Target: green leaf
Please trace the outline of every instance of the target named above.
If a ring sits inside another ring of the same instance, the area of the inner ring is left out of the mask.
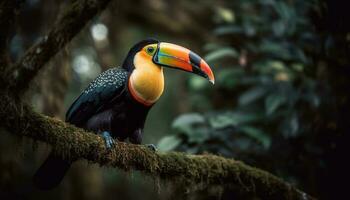
[[[244,72],[243,69],[239,68],[229,68],[231,69],[226,69],[220,70],[216,77],[216,79],[218,83],[221,86],[225,88],[232,89],[239,85],[241,77],[244,76]]]
[[[224,128],[230,126],[237,126],[244,123],[251,123],[260,119],[261,119],[261,115],[260,115],[256,113],[251,113],[231,112],[227,112],[225,113],[221,113],[218,115],[213,116],[209,118],[209,124],[210,124],[212,128],[217,129]]]
[[[271,54],[278,57],[278,58],[285,59],[290,59],[291,57],[289,50],[286,46],[281,43],[274,42],[267,40],[263,40],[259,47],[260,51],[261,52],[269,54]]]
[[[277,3],[273,4],[276,11],[283,20],[288,20],[292,15],[292,8],[290,8],[285,2],[279,1],[281,2],[275,2]]]
[[[286,138],[292,138],[296,137],[300,133],[299,128],[299,121],[298,117],[296,113],[292,113],[287,119],[285,119],[281,126],[283,136]]]
[[[218,7],[217,10],[217,14],[220,18],[222,20],[227,23],[233,23],[235,20],[235,15],[233,11],[227,8],[223,7]]]
[[[222,114],[216,116],[209,119],[209,122],[212,128],[216,129],[224,128],[230,126],[234,126],[238,125],[239,122],[236,117],[232,116],[234,115],[226,114],[222,113]]]
[[[243,33],[244,29],[243,31],[242,27],[236,26],[222,26],[220,27],[216,29],[215,28],[214,34],[220,35],[231,34],[238,34]]]
[[[282,104],[286,102],[286,97],[282,95],[276,94],[270,94],[265,100],[265,106],[266,114],[269,115],[273,114]]]
[[[164,137],[158,142],[157,147],[159,150],[164,151],[169,151],[174,149],[181,143],[181,139],[177,138],[179,137],[173,136],[166,136]]]
[[[277,36],[282,36],[285,32],[287,27],[287,23],[286,25],[285,21],[281,20],[278,20],[272,23],[272,27],[273,33]]]
[[[250,37],[255,36],[257,31],[256,28],[249,20],[245,20],[243,24],[244,29],[245,33],[245,35],[249,36]]]
[[[237,51],[233,48],[229,47],[225,47],[214,51],[210,53],[205,56],[205,60],[208,62],[211,62],[216,60],[221,59],[225,57],[230,57],[237,58],[238,56],[238,55]]]
[[[314,108],[315,108],[319,107],[321,103],[321,99],[320,96],[316,95],[318,94],[312,93],[308,93],[310,94],[306,94],[302,97]]]
[[[190,114],[186,114],[182,115],[175,119],[173,123],[172,124],[172,128],[173,128],[179,131],[188,135],[192,133],[194,129],[193,126],[194,125],[198,124],[202,124],[205,122],[205,118],[201,115],[197,113],[188,113]]]
[[[196,76],[191,76],[189,80],[189,85],[191,89],[196,90],[200,90],[205,89],[208,85],[208,81],[202,77]]]
[[[209,130],[206,128],[205,128],[201,127],[203,128],[198,128],[193,131],[191,135],[189,135],[188,142],[191,143],[195,143],[200,144],[206,141],[209,137]]]
[[[253,87],[253,88],[245,92],[239,97],[238,101],[239,105],[243,105],[241,106],[247,105],[257,100],[263,96],[267,91],[266,88],[258,86],[257,87]]]
[[[262,144],[265,149],[269,148],[271,144],[271,139],[268,134],[267,134],[261,130],[254,127],[248,126],[242,126],[244,127],[240,127],[241,132],[252,138],[256,140]]]
[[[253,113],[239,112],[234,113],[234,117],[235,116],[238,123],[238,124],[251,123],[255,122],[259,120],[264,119],[264,116],[258,112],[257,111]]]
[[[308,59],[303,50],[299,48],[295,48],[293,54],[294,52],[295,56],[294,54],[295,58],[304,63],[308,63]]]
[[[219,44],[215,43],[209,43],[205,44],[203,48],[204,48],[205,51],[213,51],[221,48],[223,47]]]
[[[293,63],[291,67],[294,71],[299,72],[303,72],[304,68],[304,65],[300,63],[294,63],[294,65]]]

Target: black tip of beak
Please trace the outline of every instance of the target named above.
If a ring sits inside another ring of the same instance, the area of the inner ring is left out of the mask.
[[[190,50],[189,56],[191,64],[192,64],[199,67],[200,66],[201,58],[200,56],[199,56],[195,53],[191,51]]]
[[[201,62],[202,58],[195,53],[191,51],[190,50],[189,56],[190,62],[192,66],[192,69],[193,73],[197,74],[207,79],[208,79],[208,75],[206,73],[202,71],[200,65],[201,67]]]

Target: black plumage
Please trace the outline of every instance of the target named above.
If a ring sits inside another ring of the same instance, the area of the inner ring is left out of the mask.
[[[66,121],[79,127],[98,133],[104,131],[108,131],[112,137],[122,141],[128,138],[130,142],[140,144],[142,140],[142,132],[147,114],[152,105],[146,106],[133,99],[128,89],[128,79],[132,71],[135,67],[133,63],[133,59],[136,53],[142,49],[145,45],[150,44],[158,43],[157,40],[150,39],[139,42],[129,52],[121,68],[113,68],[106,71],[101,74],[91,83],[74,102],[66,113]],[[34,176],[34,182],[38,188],[45,189],[50,189],[58,185],[72,163],[55,156],[52,152],[47,159]]]

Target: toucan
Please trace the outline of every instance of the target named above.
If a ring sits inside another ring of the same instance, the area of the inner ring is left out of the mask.
[[[137,144],[141,144],[145,120],[149,111],[163,93],[164,83],[163,67],[178,69],[196,74],[205,78],[214,84],[214,76],[212,71],[208,64],[200,57],[195,53],[186,48],[175,44],[163,42],[153,39],[147,39],[139,42],[131,48],[124,61],[121,67],[112,68],[98,75],[72,104],[66,114],[66,122],[85,129],[102,135],[105,141],[106,148],[111,149],[115,144],[114,140],[123,141],[127,139],[132,143]],[[44,190],[52,189],[60,183],[73,161],[64,160],[51,152],[48,157],[34,175],[33,181],[37,188]]]

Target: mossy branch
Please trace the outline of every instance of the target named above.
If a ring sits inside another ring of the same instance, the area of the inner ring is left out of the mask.
[[[43,36],[40,42],[30,48],[25,54],[12,68],[9,75],[11,77],[10,82],[15,90],[20,92],[24,90],[28,87],[30,81],[36,76],[38,72],[45,64],[48,61],[61,49],[69,42],[70,42],[75,35],[80,32],[90,19],[91,19],[98,13],[106,7],[110,0],[76,0],[65,9],[51,29],[49,30],[47,35]]]
[[[155,176],[169,180],[180,180],[185,183],[192,184],[198,183],[208,185],[216,185],[233,186],[247,193],[255,194],[263,199],[313,199],[313,198],[277,177],[267,172],[247,165],[242,162],[213,155],[191,155],[183,153],[173,152],[166,153],[158,152],[156,153],[141,145],[136,145],[119,142],[113,150],[107,150],[105,146],[104,141],[100,136],[63,122],[57,119],[51,118],[35,112],[28,106],[21,106],[19,109],[16,105],[22,105],[18,102],[14,102],[13,98],[3,98],[0,108],[0,119],[4,126],[9,131],[18,135],[27,137],[50,144],[56,154],[70,160],[75,160],[83,158],[101,165],[115,167],[125,170],[138,170],[150,175]],[[7,113],[12,113],[10,117]]]

